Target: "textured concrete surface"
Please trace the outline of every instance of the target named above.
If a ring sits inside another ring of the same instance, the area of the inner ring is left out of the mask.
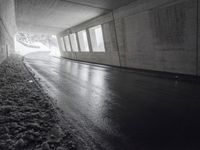
[[[86,58],[84,53],[79,53],[75,59],[105,64],[109,64],[119,66],[141,69],[153,70],[167,72],[196,75],[198,71],[197,66],[199,59],[197,51],[197,0],[154,0],[150,1],[146,0],[139,0],[141,1],[136,1],[126,6],[113,10],[114,20],[111,15],[110,18],[111,18],[108,29],[108,20],[103,16],[95,20],[102,20],[97,23],[103,24],[104,36],[106,47],[105,59],[100,59],[97,53],[89,53]],[[71,32],[63,32],[59,35],[64,35],[72,32],[76,32],[89,27],[94,26],[93,19],[85,24],[81,24],[68,30]],[[114,58],[119,62],[111,60],[107,63],[107,57],[112,58],[114,51],[119,53],[118,58]],[[68,55],[70,54],[63,54],[64,57],[74,59]]]
[[[101,52],[96,53],[90,52],[82,52],[76,53],[70,52],[66,52],[63,50],[61,50],[61,53],[63,57],[73,59],[91,62],[100,63],[111,65],[115,65],[120,66],[119,57],[117,49],[117,43],[115,34],[115,30],[114,25],[112,12],[108,14],[104,15],[95,19],[84,23],[64,31],[65,32],[61,32],[58,36],[58,40],[61,36],[63,36],[67,35],[72,32],[77,32],[83,30],[92,26],[97,26],[95,25],[103,24],[102,26],[104,38],[106,52],[101,53]],[[61,44],[59,40],[59,46]]]
[[[88,149],[127,150],[135,149],[138,150],[200,150],[199,142],[200,134],[200,123],[199,119],[200,111],[199,109],[200,105],[199,98],[200,100],[200,85],[195,83],[186,82],[142,75],[132,71],[112,67],[100,66],[72,61],[65,59],[54,58],[47,55],[47,53],[36,53],[25,56],[25,61],[28,65],[40,79],[40,82],[50,95],[56,100],[57,104],[63,111],[67,118],[70,118],[76,128],[78,129],[80,138],[84,140],[88,145]]]
[[[112,9],[126,4],[133,0],[126,0],[122,1],[118,0],[106,0],[108,1],[102,0],[27,0],[15,0],[16,6],[16,19],[18,27],[20,31],[51,33],[57,33],[63,31],[63,30],[68,28],[74,26],[91,19],[106,13],[112,10]]]
[[[197,62],[196,57],[196,27],[196,0],[188,0],[186,1],[146,1],[142,3],[138,4],[133,4],[129,6],[116,10],[115,16],[117,24],[117,28],[118,36],[122,65],[126,67],[145,69],[162,71],[196,75],[196,66]]]
[[[15,34],[16,30],[15,18],[14,7],[14,0],[0,0],[0,63],[9,55],[14,52],[14,44],[13,35]]]
[[[6,33],[5,27],[4,26],[1,20],[0,21],[0,64],[6,59],[7,55],[6,45],[5,40],[6,36],[5,38],[6,34],[8,36]]]
[[[14,0],[0,0],[0,17],[3,22],[5,27],[7,31],[10,35],[11,36],[13,36],[16,32],[17,28],[16,27],[15,10]]]

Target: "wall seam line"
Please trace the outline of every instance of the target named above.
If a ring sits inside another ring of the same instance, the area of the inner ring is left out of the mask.
[[[119,64],[120,68],[122,65],[121,63],[120,52],[118,40],[117,32],[115,19],[113,10],[112,12],[113,19],[114,25],[114,30],[116,39],[117,53],[118,51]]]
[[[2,22],[2,24],[4,28],[4,29],[9,36],[11,39],[12,37],[8,31],[8,30],[5,25],[2,19],[3,18],[0,18],[0,22]]]

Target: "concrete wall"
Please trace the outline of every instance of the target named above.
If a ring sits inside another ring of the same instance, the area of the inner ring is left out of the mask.
[[[119,60],[118,50],[117,47],[117,43],[115,35],[115,31],[113,17],[112,13],[109,13],[109,14],[99,17],[90,21],[84,23],[60,33],[57,37],[60,39],[60,37],[67,35],[70,33],[72,33],[80,31],[86,29],[88,30],[89,28],[97,25],[102,24],[104,39],[105,44],[106,52],[91,52],[93,51],[87,52],[65,52],[61,47],[61,41],[59,40],[58,41],[62,56],[67,58],[85,61],[98,63],[111,65],[115,65],[119,66],[120,65]]]
[[[68,33],[75,32],[83,28],[87,28],[96,24],[103,24],[105,44],[106,44],[106,53],[96,53],[92,52],[88,53],[74,53],[74,56],[70,53],[62,52],[62,56],[68,58],[86,61],[119,66],[141,69],[160,71],[196,75],[200,71],[200,67],[198,67],[198,63],[200,63],[200,54],[198,54],[197,43],[197,0],[139,0],[141,1],[136,1],[128,5],[115,10],[111,13],[105,16],[102,16],[98,18],[77,26],[58,35],[62,36]]]
[[[121,62],[122,66],[134,68],[153,70],[169,72],[181,73],[186,74],[196,74],[196,67],[197,61],[196,57],[197,53],[196,48],[196,4],[197,0],[154,0],[152,1],[145,0],[141,1],[138,1],[128,6],[119,9],[115,11],[115,15],[116,29],[117,30],[119,47]]]
[[[8,33],[1,19],[0,22],[0,63],[2,63],[12,52],[13,54],[14,47],[14,43],[13,39]]]
[[[15,15],[14,6],[14,1],[12,0],[0,0],[0,63],[9,55],[14,52],[14,42],[13,37],[16,31]]]

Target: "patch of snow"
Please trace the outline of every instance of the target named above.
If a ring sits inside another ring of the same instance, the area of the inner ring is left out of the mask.
[[[62,129],[59,124],[59,120],[54,107],[50,101],[50,99],[42,90],[38,88],[37,84],[22,62],[22,57],[14,55],[10,57],[0,65],[0,149],[3,150],[61,150],[73,150],[77,149],[75,141],[72,134],[63,130]]]

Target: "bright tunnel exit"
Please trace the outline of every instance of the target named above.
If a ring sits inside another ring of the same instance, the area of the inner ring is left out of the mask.
[[[17,54],[24,56],[30,53],[41,52],[49,52],[49,54],[53,56],[60,57],[60,53],[59,49],[56,35],[52,35],[36,34],[28,33],[18,32],[15,36],[15,50]]]

